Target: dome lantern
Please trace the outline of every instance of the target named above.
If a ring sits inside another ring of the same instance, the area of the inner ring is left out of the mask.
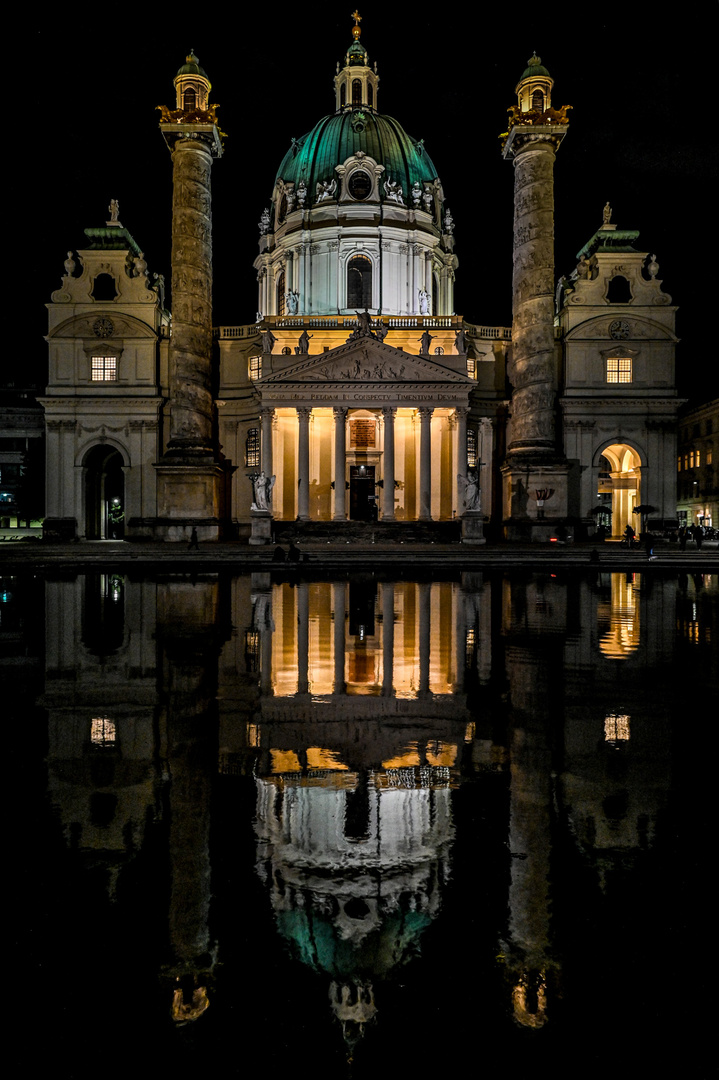
[[[360,25],[361,17],[356,9],[352,16],[355,22],[352,31],[353,40],[345,56],[344,67],[339,68],[334,80],[336,96],[336,111],[360,108],[376,110],[379,79],[376,70],[370,69],[368,53],[360,42],[361,30]]]
[[[211,84],[207,75],[201,67],[193,50],[187,55],[185,63],[180,68],[174,80],[174,84],[176,92],[176,108],[188,113],[196,110],[207,111],[208,107]]]
[[[518,96],[518,105],[521,113],[534,111],[540,114],[551,108],[551,92],[554,82],[548,70],[542,65],[540,57],[534,52],[532,56],[527,62],[527,66],[515,89]]]

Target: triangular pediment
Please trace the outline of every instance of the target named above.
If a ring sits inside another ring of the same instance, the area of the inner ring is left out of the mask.
[[[389,384],[409,390],[412,384],[451,384],[456,388],[473,388],[475,382],[466,375],[443,365],[428,357],[408,353],[388,345],[370,336],[349,341],[329,351],[316,356],[297,357],[297,361],[261,380],[262,389],[290,383],[294,385],[313,384],[335,385],[356,384]]]

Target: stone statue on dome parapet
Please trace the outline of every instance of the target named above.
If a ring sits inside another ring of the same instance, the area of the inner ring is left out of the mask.
[[[384,188],[387,201],[396,203],[399,205],[404,206],[403,190],[401,184],[388,178],[385,182]]]
[[[334,199],[337,191],[337,182],[334,178],[330,180],[319,181],[316,186],[316,203],[320,203],[329,200]]]

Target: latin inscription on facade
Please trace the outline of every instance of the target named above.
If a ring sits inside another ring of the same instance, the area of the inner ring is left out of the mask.
[[[351,422],[351,441],[354,448],[360,450],[375,449],[376,441],[376,425],[374,420],[370,419],[356,419]]]

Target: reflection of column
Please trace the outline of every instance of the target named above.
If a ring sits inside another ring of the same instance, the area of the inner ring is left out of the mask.
[[[456,590],[456,618],[455,622],[456,642],[456,681],[454,687],[454,692],[461,692],[464,687],[467,655],[466,604],[466,595],[464,589],[461,585]]]
[[[342,694],[345,690],[345,582],[336,582],[332,584],[334,621],[334,694]]]
[[[431,597],[431,585],[426,582],[418,583],[419,615],[419,638],[420,670],[419,695],[428,693],[429,689],[430,657],[430,619]]]
[[[394,520],[395,464],[395,440],[394,423],[396,408],[387,407],[382,409],[384,424],[383,492],[382,507],[382,520]]]
[[[308,694],[308,662],[309,640],[309,587],[307,582],[302,582],[297,585],[298,619],[297,646],[298,680],[298,694]]]
[[[394,583],[382,583],[382,622],[383,644],[383,681],[382,692],[383,696],[393,696],[393,664],[394,642]]]
[[[270,408],[263,408],[260,413],[261,419],[261,467],[267,476],[271,476],[273,472],[272,433],[272,427],[274,416],[274,409]]]
[[[300,407],[296,409],[299,423],[298,444],[298,520],[305,521],[310,519],[309,504],[309,423],[312,408]]]
[[[433,412],[433,408],[423,407],[418,409],[421,424],[420,439],[420,495],[419,520],[431,521],[431,421]]]
[[[346,423],[347,409],[339,407],[333,407],[334,419],[334,477],[335,487],[333,520],[346,520],[345,477],[346,443]]]

